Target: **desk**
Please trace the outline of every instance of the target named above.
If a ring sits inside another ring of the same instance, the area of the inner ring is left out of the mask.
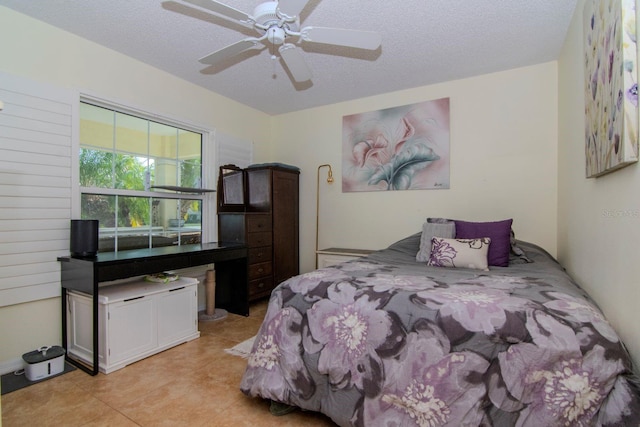
[[[99,283],[160,272],[215,263],[216,283],[216,305],[233,313],[247,316],[249,312],[247,270],[247,249],[244,244],[221,242],[130,250],[111,253],[99,253],[94,258],[60,257],[61,267],[62,337],[63,348],[67,349],[67,290],[79,291],[91,296],[93,305],[93,366],[89,367],[67,356],[68,361],[83,370],[93,375],[97,375],[99,367],[98,356],[98,301]]]

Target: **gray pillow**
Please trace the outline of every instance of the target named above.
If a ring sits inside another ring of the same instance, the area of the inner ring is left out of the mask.
[[[434,218],[432,217],[428,217],[430,218],[427,218],[426,222],[431,223],[447,224],[448,223],[454,222],[454,220],[446,218],[442,218],[438,217]]]
[[[509,264],[514,264],[531,263],[534,261],[527,257],[527,256],[523,249],[520,248],[517,243],[518,242],[515,238],[515,234],[512,228],[511,230],[510,235],[510,255]]]
[[[426,262],[429,260],[431,252],[431,239],[434,237],[447,238],[451,239],[456,237],[455,224],[453,221],[440,222],[436,223],[427,221],[423,225],[419,249],[416,255],[416,262]]]

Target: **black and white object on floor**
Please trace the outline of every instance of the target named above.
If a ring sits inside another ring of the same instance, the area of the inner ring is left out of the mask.
[[[63,372],[64,368],[64,362],[65,350],[59,346],[44,346],[33,351],[23,354],[22,358],[25,362],[25,376],[30,381],[37,381]]]

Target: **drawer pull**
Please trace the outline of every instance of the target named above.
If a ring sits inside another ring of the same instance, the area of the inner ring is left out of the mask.
[[[183,287],[181,287],[169,290],[169,292],[172,292],[180,290],[185,289],[184,285]]]
[[[123,302],[126,302],[135,300],[144,298],[144,296],[139,296],[137,297],[130,298],[128,299],[124,299]]]
[[[259,268],[258,271],[259,273],[263,273],[264,271],[264,269],[263,268]]]
[[[258,284],[258,288],[263,288],[265,286],[264,282],[262,282]]]

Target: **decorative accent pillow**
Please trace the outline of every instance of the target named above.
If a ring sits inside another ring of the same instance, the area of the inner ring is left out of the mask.
[[[416,262],[428,262],[431,253],[432,241],[433,237],[456,238],[455,224],[452,220],[445,223],[432,223],[427,220],[423,225],[422,234],[420,240],[420,246],[416,256]]]
[[[451,239],[436,237],[432,237],[432,247],[429,259],[426,265],[442,267],[459,268],[463,267],[468,268],[489,271],[487,258],[491,242],[491,238],[469,239]]]
[[[471,222],[454,220],[456,228],[456,239],[473,239],[487,237],[491,238],[491,243],[488,254],[488,265],[493,266],[507,267],[509,264],[509,256],[511,247],[510,240],[511,227],[513,220],[508,218],[508,220],[489,222]]]

